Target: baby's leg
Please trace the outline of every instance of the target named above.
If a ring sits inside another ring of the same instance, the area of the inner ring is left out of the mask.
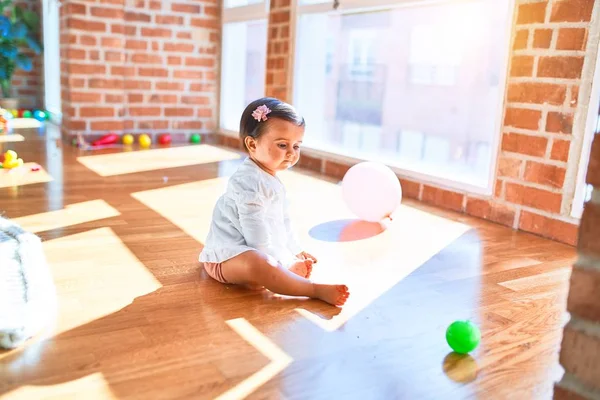
[[[320,299],[328,303],[339,306],[345,303],[349,295],[348,288],[344,285],[334,285],[316,284],[288,270],[270,258],[257,251],[248,251],[222,263],[222,272],[224,277],[228,282],[253,286],[260,285],[275,293],[292,296],[303,296]]]

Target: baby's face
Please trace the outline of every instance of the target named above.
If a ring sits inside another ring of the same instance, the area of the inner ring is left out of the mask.
[[[251,155],[265,168],[272,174],[290,168],[298,162],[300,154],[300,148],[304,134],[304,127],[297,126],[287,121],[273,118],[269,122],[268,130],[260,136],[256,142],[255,148],[250,150]]]

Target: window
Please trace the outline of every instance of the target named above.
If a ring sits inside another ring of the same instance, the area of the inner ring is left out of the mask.
[[[360,159],[376,159],[420,178],[426,177],[433,181],[453,182],[456,186],[482,193],[492,193],[494,167],[499,142],[504,90],[504,77],[508,59],[511,17],[509,2],[486,0],[407,3],[391,0],[355,0],[340,3],[340,10],[332,11],[331,1],[321,5],[319,0],[301,0],[297,11],[294,80],[294,103],[307,120],[305,146]]]
[[[260,0],[226,0],[223,15],[221,76],[220,125],[223,130],[237,132],[241,115],[246,105],[250,102],[264,95],[266,67],[267,29],[267,2]]]

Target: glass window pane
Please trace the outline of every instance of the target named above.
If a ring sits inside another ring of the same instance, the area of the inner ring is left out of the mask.
[[[223,24],[221,94],[221,127],[228,130],[238,131],[241,114],[246,105],[257,98],[264,97],[267,30],[267,20]]]
[[[500,118],[503,88],[500,79],[505,69],[503,53],[508,41],[508,8],[505,2],[494,0],[480,0],[468,2],[451,2],[442,4],[407,7],[356,14],[304,14],[299,17],[296,53],[294,103],[307,119],[305,143],[309,146],[364,159],[376,159],[402,168],[487,188],[492,160],[494,139],[500,135],[496,123]]]
[[[224,5],[225,8],[231,8],[245,6],[253,4],[261,3],[265,0],[225,0]]]

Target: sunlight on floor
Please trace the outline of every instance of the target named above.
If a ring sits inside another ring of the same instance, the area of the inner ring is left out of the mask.
[[[26,230],[35,233],[66,227],[107,218],[118,216],[120,213],[103,200],[94,200],[85,202],[67,205],[65,209],[37,214],[27,216],[13,219],[14,222],[20,225]]]
[[[286,186],[292,204],[290,211],[294,227],[300,242],[305,245],[305,250],[316,256],[319,261],[313,271],[313,281],[327,283],[343,283],[350,287],[351,295],[342,312],[330,320],[325,320],[306,310],[297,310],[303,315],[327,331],[334,331],[409,274],[467,231],[469,226],[402,205],[393,222],[382,233],[366,239],[355,241],[330,241],[318,240],[308,235],[312,228],[330,221],[353,219],[352,215],[343,203],[340,186],[310,175],[289,171],[280,175]],[[209,180],[135,193],[131,195],[170,221],[200,242],[204,242],[209,229],[214,204],[226,188],[227,178],[217,178]]]
[[[145,171],[149,171],[216,162],[220,161],[238,159],[240,155],[234,152],[208,145],[197,145],[191,146],[175,147],[160,149],[143,150],[110,154],[94,155],[79,157],[78,161],[101,176],[113,176]]]
[[[227,324],[245,340],[272,362],[237,385],[216,398],[219,400],[238,399],[245,398],[286,368],[293,360],[290,356],[283,351],[274,343],[259,331],[245,319],[240,318],[227,321]]]
[[[112,313],[132,303],[135,298],[152,292],[160,288],[160,284],[146,268],[110,228],[102,228],[43,242],[44,250],[57,287],[60,306],[59,317],[56,328],[52,334],[56,335]]]
[[[11,169],[0,169],[0,188],[18,186],[39,183],[51,182],[53,179],[42,167],[35,163],[24,163],[22,167]],[[32,171],[32,167],[39,167],[38,171]]]
[[[2,134],[4,135],[0,135],[0,143],[23,142],[25,139],[22,135],[18,134]]]
[[[46,386],[23,386],[9,393],[4,396],[0,396],[0,398],[13,400],[50,399],[73,399],[80,398],[81,394],[85,393],[85,400],[107,400],[118,399],[112,392],[108,384],[101,373],[95,373],[75,380],[58,384]]]

